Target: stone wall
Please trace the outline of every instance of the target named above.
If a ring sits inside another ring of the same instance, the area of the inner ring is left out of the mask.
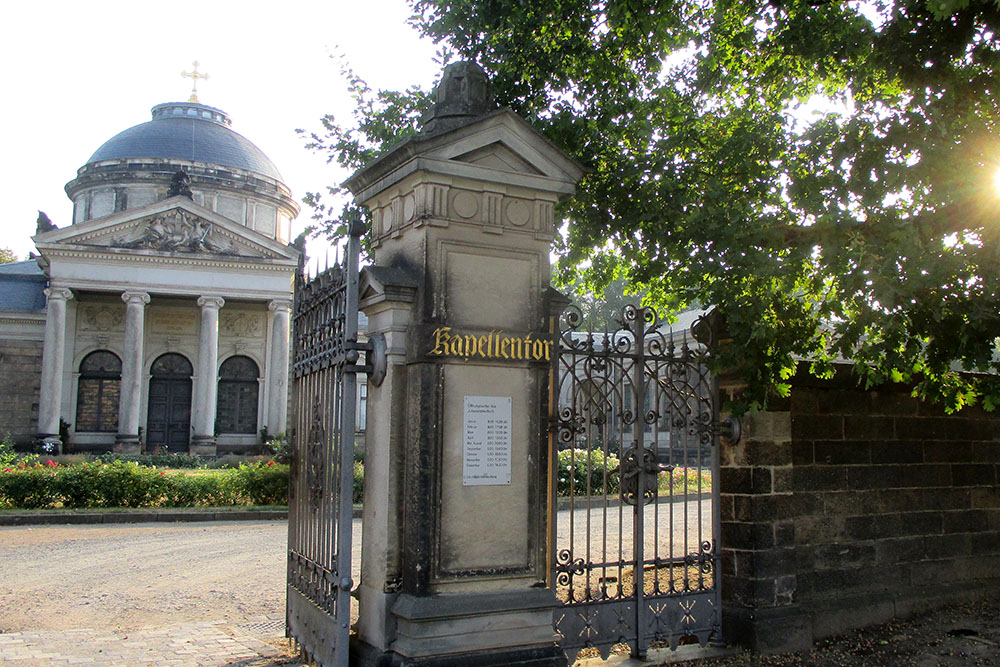
[[[789,400],[744,420],[745,434],[739,443],[722,447],[721,498],[723,560],[722,585],[728,639],[765,651],[805,648],[815,639],[985,593],[1000,583],[1000,495],[996,487],[1000,465],[1000,416],[974,408],[949,417],[937,406],[916,401],[905,388],[863,392],[849,376],[826,383],[798,378]]]
[[[41,368],[42,342],[37,340],[0,339],[0,387],[6,388],[0,397],[0,439],[9,432],[18,446],[23,447],[30,445],[36,438]]]

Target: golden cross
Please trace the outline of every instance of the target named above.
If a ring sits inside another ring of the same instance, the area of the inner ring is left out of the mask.
[[[197,83],[198,79],[208,79],[210,75],[199,73],[198,70],[199,63],[197,60],[193,62],[193,72],[182,71],[181,76],[184,77],[192,78],[193,84],[192,93],[188,101],[194,103],[199,103],[197,96]]]

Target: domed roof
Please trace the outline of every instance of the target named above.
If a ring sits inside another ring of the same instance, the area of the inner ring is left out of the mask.
[[[87,164],[110,160],[137,158],[186,160],[232,167],[260,174],[282,182],[282,178],[276,167],[264,153],[246,138],[230,129],[231,121],[224,111],[197,103],[187,102],[160,104],[152,108],[152,120],[125,130],[104,143],[90,158]]]

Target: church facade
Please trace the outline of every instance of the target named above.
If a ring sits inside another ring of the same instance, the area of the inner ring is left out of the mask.
[[[252,452],[265,436],[285,432],[288,399],[289,333],[293,279],[302,251],[290,244],[291,223],[300,210],[275,166],[255,145],[232,130],[230,118],[221,110],[195,102],[158,104],[151,120],[126,130],[103,144],[65,187],[74,207],[72,224],[59,229],[41,217],[34,240],[39,257],[0,269],[0,381],[12,391],[12,406],[0,407],[0,430],[12,431],[22,443],[27,436],[67,451],[178,452],[212,455]]]

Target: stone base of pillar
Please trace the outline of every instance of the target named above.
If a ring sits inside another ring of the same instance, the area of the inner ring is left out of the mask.
[[[213,457],[217,456],[217,449],[214,437],[206,436],[194,436],[191,441],[189,447],[189,454],[198,456]]]
[[[141,444],[136,439],[135,441],[129,440],[117,440],[114,449],[115,453],[131,456],[134,456],[142,454]]]
[[[517,666],[530,667],[566,667],[565,653],[557,646],[552,624],[553,609],[559,604],[552,592],[546,588],[498,593],[447,594],[422,597],[401,594],[393,605],[391,613],[396,623],[396,636],[388,651],[380,651],[360,641],[355,642],[352,652],[358,664],[373,667],[433,666],[444,667],[474,666],[483,667]]]
[[[126,434],[120,433],[116,435],[114,452],[125,455],[141,455],[141,442],[138,434]]]

